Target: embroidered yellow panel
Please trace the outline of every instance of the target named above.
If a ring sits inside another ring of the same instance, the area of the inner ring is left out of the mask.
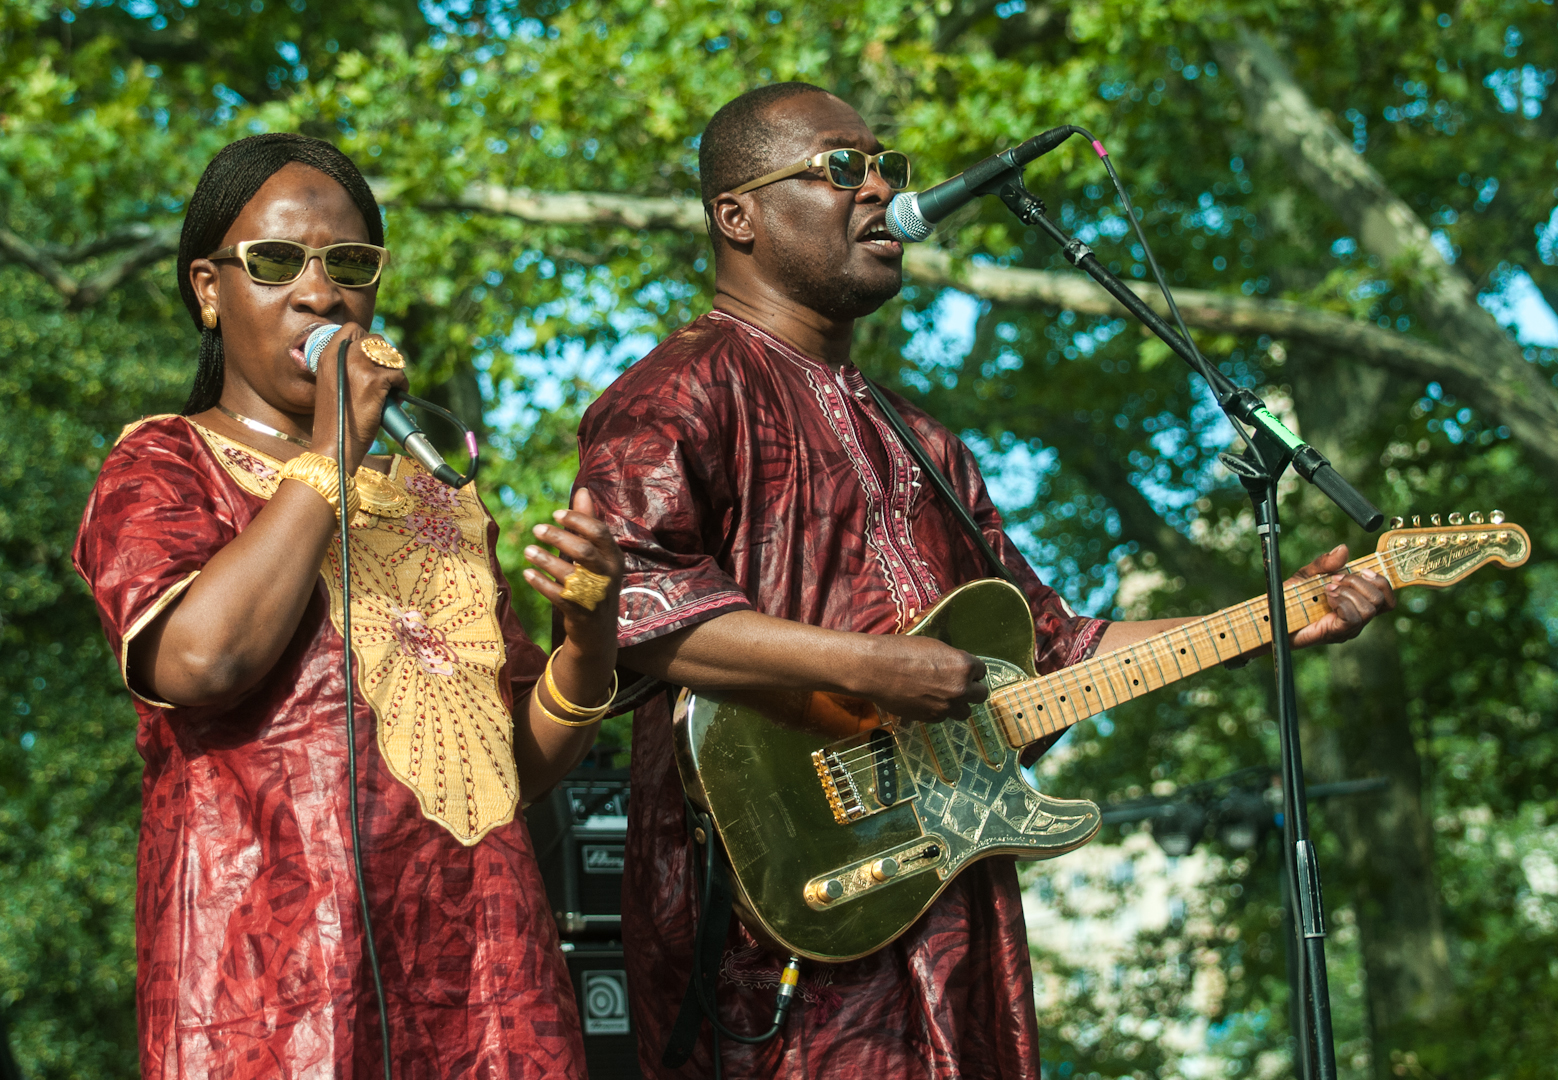
[[[425,816],[447,828],[462,844],[473,845],[490,830],[512,820],[521,798],[513,749],[513,721],[497,686],[506,653],[495,606],[496,584],[490,567],[485,514],[472,486],[456,491],[433,478],[415,462],[396,455],[387,476],[365,467],[355,474],[362,503],[349,530],[352,642],[362,693],[376,718],[378,747],[392,774],[415,794]],[[236,483],[266,500],[278,490],[281,463],[196,424],[196,428]],[[321,572],[329,591],[331,620],[339,633],[343,625],[340,546],[338,539],[330,545]]]

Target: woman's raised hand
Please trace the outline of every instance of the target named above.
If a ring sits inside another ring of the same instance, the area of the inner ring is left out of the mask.
[[[583,488],[573,496],[572,509],[554,513],[555,525],[541,524],[533,528],[537,539],[558,549],[556,555],[537,545],[527,546],[524,554],[535,566],[524,570],[525,581],[549,600],[562,617],[567,637],[554,671],[566,694],[570,684],[585,696],[570,699],[588,705],[606,697],[606,683],[616,662],[618,601],[624,568],[624,556],[605,525],[596,516],[591,494]],[[604,596],[592,610],[563,596],[569,574],[580,568],[605,579]]]
[[[378,434],[385,399],[393,389],[406,390],[408,385],[405,370],[376,365],[363,351],[361,342],[370,337],[381,338],[355,323],[345,323],[320,353],[316,375],[316,394],[311,451],[333,458],[337,457],[337,362],[343,342],[347,344],[346,354],[348,395],[346,452],[348,472],[355,473]]]

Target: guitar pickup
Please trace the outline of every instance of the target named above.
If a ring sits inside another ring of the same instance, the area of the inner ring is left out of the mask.
[[[822,786],[823,791],[837,824],[848,824],[866,816],[867,812],[852,774],[833,750],[823,749],[812,753],[812,759]]]

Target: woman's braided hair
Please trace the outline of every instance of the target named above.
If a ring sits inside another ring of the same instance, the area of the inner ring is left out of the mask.
[[[217,250],[231,225],[267,180],[290,162],[298,162],[326,174],[344,187],[364,218],[371,243],[383,246],[384,228],[379,206],[364,177],[348,157],[328,142],[291,133],[267,133],[241,139],[223,148],[207,166],[191,198],[182,227],[177,266],[180,292],[201,337],[198,365],[192,390],[182,414],[193,415],[214,407],[220,401],[224,380],[224,356],[220,331],[203,326],[199,303],[190,278],[191,263]]]

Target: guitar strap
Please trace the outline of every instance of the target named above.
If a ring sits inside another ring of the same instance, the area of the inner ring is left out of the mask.
[[[874,400],[936,491],[951,510],[969,537],[975,544],[995,574],[1012,584],[1021,588],[1015,576],[1000,559],[946,479],[934,463],[914,432],[892,404],[870,379],[863,379]]]

